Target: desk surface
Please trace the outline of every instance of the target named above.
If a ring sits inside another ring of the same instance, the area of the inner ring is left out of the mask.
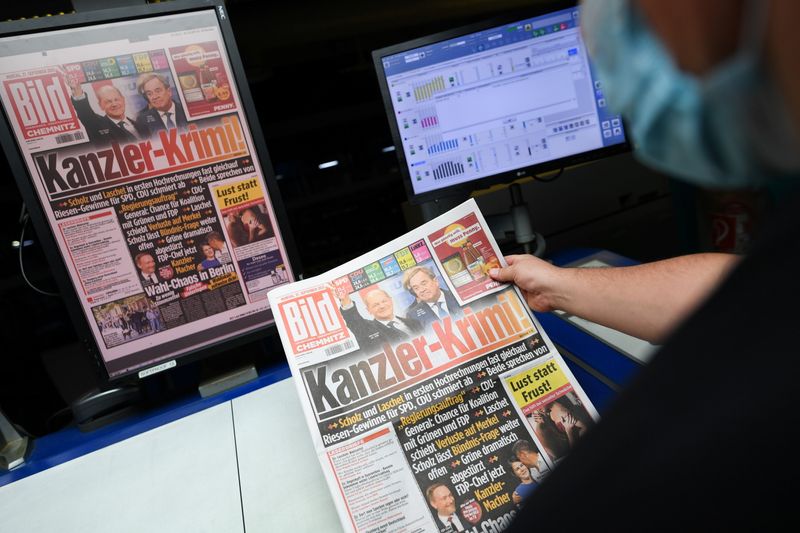
[[[89,433],[84,433],[75,428],[69,428],[34,440],[33,450],[24,464],[8,472],[0,473],[0,487],[72,460],[164,425],[229,401],[235,398],[285,379],[291,375],[287,365],[282,364],[261,374],[258,379],[231,390],[209,398],[202,398],[196,393],[176,403],[122,420]]]
[[[59,465],[0,488],[0,531],[17,533],[38,532],[163,532],[243,532],[242,517],[231,404],[224,403]]]
[[[324,531],[335,533],[341,530],[338,517],[311,442],[293,381],[289,378],[188,416],[27,477],[0,488],[0,532],[28,533],[54,531],[61,533],[150,532],[226,532]]]
[[[315,531],[335,533],[341,530],[338,516],[310,439],[309,430],[303,416],[293,379],[290,378],[232,401],[239,465],[242,503],[246,532]]]

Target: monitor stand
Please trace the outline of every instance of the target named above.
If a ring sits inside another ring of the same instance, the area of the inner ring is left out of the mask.
[[[197,389],[202,398],[206,398],[221,393],[257,379],[258,377],[258,372],[253,364],[248,364],[212,377],[201,382]]]
[[[142,396],[140,388],[134,385],[107,388],[102,390],[95,389],[83,395],[69,404],[76,425],[80,431],[87,432],[95,430],[128,417],[142,410]]]
[[[522,247],[524,253],[542,257],[546,248],[545,239],[541,234],[533,230],[527,203],[524,200],[519,183],[512,183],[509,187],[511,199],[511,207],[508,212],[494,215],[489,215],[485,217],[494,237],[498,241],[505,238],[507,233],[512,232],[516,243]]]
[[[201,397],[205,398],[222,393],[258,379],[258,368],[272,358],[275,346],[269,343],[276,343],[280,346],[277,336],[248,342],[234,341],[229,344],[226,351],[217,356],[204,359],[200,363],[197,389]]]
[[[84,432],[92,431],[110,423],[118,421],[141,410],[143,406],[143,394],[138,384],[129,385],[109,384],[102,379],[92,358],[88,356],[82,344],[78,342],[72,342],[42,352],[41,356],[42,362],[53,384],[68,407],[77,428]]]
[[[22,436],[0,410],[0,470],[9,470],[18,466],[24,462],[25,455],[28,449],[28,437]]]
[[[524,253],[542,257],[546,247],[545,239],[540,233],[533,231],[529,214],[528,205],[524,200],[519,182],[512,182],[508,187],[511,198],[511,209],[507,212],[494,215],[485,215],[486,220],[495,239],[499,241],[505,239],[507,233],[513,233],[516,243],[522,247]],[[456,206],[461,202],[463,198],[450,196],[421,203],[420,207],[421,223],[428,222]]]

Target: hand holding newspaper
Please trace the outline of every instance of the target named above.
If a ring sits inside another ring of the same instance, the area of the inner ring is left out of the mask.
[[[272,290],[269,298],[318,456],[346,532],[500,531],[507,527],[527,497],[599,416],[515,287],[493,281],[487,274],[489,269],[505,262],[475,202],[471,200],[407,234],[326,274]]]

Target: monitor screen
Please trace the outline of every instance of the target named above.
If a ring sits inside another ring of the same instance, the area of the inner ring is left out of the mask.
[[[0,126],[3,144],[32,217],[45,229],[62,289],[78,317],[78,328],[112,379],[136,373],[141,377],[176,365],[180,358],[255,332],[274,322],[266,294],[273,287],[293,280],[282,212],[276,212],[275,184],[246,85],[222,4],[205,1],[176,14],[152,5],[140,10],[141,16],[131,16],[131,10],[98,12],[99,21],[69,15],[30,30],[0,36],[0,93],[4,123]]]
[[[455,30],[375,51],[373,55],[401,166],[412,199],[427,199],[460,189],[475,189],[477,179],[484,182],[508,180],[629,149],[621,117],[608,112],[601,82],[594,74],[579,30],[579,8],[571,7],[542,15],[500,24],[493,22],[462,30]]]

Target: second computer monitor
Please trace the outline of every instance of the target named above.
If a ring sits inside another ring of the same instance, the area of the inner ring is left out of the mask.
[[[621,118],[608,110],[601,80],[596,78],[579,30],[580,13],[578,7],[569,7],[541,15],[503,23],[489,22],[468,28],[446,32],[375,51],[373,57],[409,195],[414,200],[425,200],[502,181],[508,181],[547,170],[602,157],[630,149]]]

